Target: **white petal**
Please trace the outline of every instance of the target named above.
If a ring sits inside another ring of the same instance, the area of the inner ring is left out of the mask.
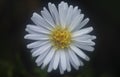
[[[89,21],[89,18],[84,19],[79,25],[79,28],[77,29],[80,29],[86,25]]]
[[[38,47],[34,48],[29,51],[32,53],[38,49],[40,48]]]
[[[75,64],[70,56],[69,55],[69,60],[71,65],[77,70],[79,69],[79,66]]]
[[[41,34],[41,33],[31,29],[27,27],[26,29],[25,27],[25,31],[26,31],[31,34]],[[46,29],[48,31],[44,33],[46,33],[49,34],[47,33],[49,31]],[[34,26],[36,26],[35,24]],[[39,27],[39,26],[38,25],[38,27]],[[40,26],[40,28],[41,28],[41,27]]]
[[[59,14],[61,26],[65,27],[65,20],[67,12],[68,5],[66,4],[68,3],[64,3],[63,0],[58,6]]]
[[[41,16],[34,12],[32,17],[31,18],[31,19],[35,24],[49,30],[53,29],[51,27]]]
[[[92,35],[89,35],[88,34],[84,35],[75,37],[72,36],[73,40],[80,40],[81,41],[92,40],[96,39],[96,36]]]
[[[74,18],[81,13],[81,12],[80,8],[78,11],[78,6],[75,6],[73,10],[73,14],[72,19]]]
[[[60,52],[58,51],[56,51],[54,60],[53,65],[54,70],[56,70],[59,64],[60,58]]]
[[[47,41],[37,41],[32,43],[31,43],[27,45],[27,48],[34,48],[39,47],[49,42]]]
[[[67,52],[65,52],[66,58],[67,67],[67,71],[70,72],[71,70],[70,62],[69,57],[69,53]]]
[[[83,45],[79,43],[75,43],[76,46],[84,50],[89,51],[94,51],[94,48],[91,46],[87,45]]]
[[[45,35],[39,34],[28,34],[24,36],[25,39],[36,40],[49,40],[49,37]]]
[[[95,44],[93,41],[89,40],[85,41],[76,41],[74,42],[78,42],[82,45],[87,45],[94,46]]]
[[[68,49],[68,51],[69,55],[76,66],[80,66],[80,63],[78,58],[74,52],[72,51],[74,50]]]
[[[72,36],[73,35],[72,37],[75,37],[84,35],[91,32],[93,29],[92,27],[87,27],[89,28],[85,28],[78,31],[73,32]]]
[[[51,49],[46,57],[43,62],[43,66],[46,66],[51,60],[52,59],[55,52],[55,48],[51,48]]]
[[[41,27],[40,27],[33,25],[27,25],[27,28],[35,32],[45,34],[50,34],[50,31]]]
[[[66,59],[65,52],[66,51],[62,50],[60,52],[60,59],[61,63],[60,61],[62,69],[65,70],[66,70]]]
[[[37,64],[37,66],[40,66],[43,62],[44,59],[47,55],[50,50],[48,49],[49,50],[45,50],[47,51],[37,57],[36,61],[35,61]]]
[[[62,68],[61,62],[59,66],[60,72],[60,74],[64,74],[64,70]]]
[[[82,62],[83,61],[79,59],[80,63],[80,66],[83,66],[85,64]]]
[[[53,27],[55,26],[54,20],[53,19],[47,9],[44,7],[43,9],[45,10],[41,11],[41,13],[44,19]]]
[[[96,38],[96,36],[92,35],[94,36],[90,35],[84,35],[77,37],[73,37],[72,41],[73,40],[76,44],[76,41],[78,44],[78,42],[83,45],[89,45],[94,46],[95,44],[92,40]]]
[[[51,72],[53,68],[53,67],[54,55],[52,59],[50,62],[49,67],[48,65],[48,70],[46,71]]]
[[[40,47],[38,48],[40,49],[38,49],[32,53],[33,58],[34,57],[40,55],[47,50],[50,49],[51,45],[49,43]]]
[[[70,47],[77,55],[86,60],[89,61],[89,57],[85,54],[82,52],[84,51],[82,51],[75,46],[74,45],[70,45]]]
[[[92,35],[92,39],[91,37],[92,40],[96,39],[96,36]]]
[[[55,5],[50,3],[48,3],[48,7],[52,16],[54,20],[56,25],[59,25],[60,23],[60,21],[58,11]]]
[[[77,70],[79,69],[79,66],[76,65],[70,60],[72,66]]]
[[[82,20],[84,16],[84,14],[80,14],[78,15],[75,17],[74,17],[72,22],[70,26],[70,31],[72,31],[79,25]]]
[[[38,33],[27,28],[25,28],[25,32],[26,31],[31,34],[36,34]]]
[[[70,6],[68,9],[68,10],[66,18],[66,26],[69,26],[72,20],[73,10],[73,6]]]
[[[40,60],[37,64],[37,66],[41,66],[43,62],[43,58],[41,59]]]

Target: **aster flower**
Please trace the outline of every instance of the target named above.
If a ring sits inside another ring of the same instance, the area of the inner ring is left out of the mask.
[[[44,7],[40,14],[34,12],[31,18],[35,25],[28,24],[25,30],[30,34],[25,35],[25,39],[33,40],[33,42],[27,45],[27,48],[31,49],[32,56],[35,57],[36,57],[36,64],[42,68],[48,67],[48,72],[50,72],[53,70],[59,69],[61,74],[62,74],[66,71],[69,72],[71,71],[71,67],[74,67],[77,71],[81,65],[82,67],[83,65],[83,63],[81,59],[83,59],[87,61],[89,61],[89,57],[82,51],[92,51],[94,50],[93,46],[96,44],[91,40],[93,40],[97,38],[93,35],[88,34],[93,30],[93,27],[82,28],[88,23],[89,19],[90,18],[85,18],[84,20],[84,14],[81,14],[81,10],[77,8],[79,7],[77,6],[73,7],[71,4],[70,7],[67,3],[62,1],[57,7],[53,4],[52,3],[48,3],[48,10]]]

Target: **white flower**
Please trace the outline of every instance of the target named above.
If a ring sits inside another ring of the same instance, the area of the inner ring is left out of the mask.
[[[44,7],[42,11],[41,10],[41,15],[37,14],[38,13],[33,13],[33,15],[31,18],[31,20],[36,24],[34,25],[27,25],[26,30],[29,34],[25,35],[25,39],[33,40],[34,42],[27,45],[27,48],[32,49],[31,52],[33,57],[37,57],[35,62],[36,62],[38,66],[41,66],[41,68],[48,66],[48,72],[50,72],[53,70],[59,69],[61,74],[65,73],[63,72],[65,71],[70,72],[71,70],[71,66],[75,68],[75,69],[79,69],[79,66],[83,66],[83,62],[82,62],[81,58],[87,61],[89,61],[89,57],[82,51],[84,50],[89,51],[93,51],[94,49],[93,47],[95,44],[92,40],[97,38],[93,35],[87,34],[90,33],[93,29],[92,27],[82,28],[88,23],[89,19],[89,18],[84,19],[84,14],[81,14],[81,10],[76,6],[77,7],[73,7],[71,4],[69,7],[67,3],[62,1],[58,6],[58,8],[53,4],[52,3],[48,3],[48,10]]]

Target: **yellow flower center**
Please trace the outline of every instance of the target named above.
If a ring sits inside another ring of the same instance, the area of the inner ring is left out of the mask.
[[[71,32],[67,29],[69,28],[63,28],[60,26],[56,26],[51,32],[50,38],[53,45],[55,47],[58,49],[61,49],[69,47],[69,46],[71,42]]]

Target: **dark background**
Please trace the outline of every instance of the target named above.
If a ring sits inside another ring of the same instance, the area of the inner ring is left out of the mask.
[[[118,49],[120,45],[119,40],[119,36],[120,16],[120,4],[119,0],[63,0],[68,2],[68,4],[75,5],[73,6],[77,5],[82,9],[82,13],[84,13],[86,17],[89,17],[90,19],[89,25],[94,27],[94,33],[97,37],[97,40],[95,40],[96,44],[94,53],[87,54],[91,57],[91,62],[85,62],[85,66],[81,68],[77,71],[73,70],[71,73],[65,73],[65,75],[59,75],[57,71],[53,71],[52,73],[47,73],[46,70],[42,70],[38,67],[36,65],[34,62],[34,58],[31,57],[31,53],[29,51],[26,47],[26,40],[23,38],[26,33],[24,30],[26,26],[26,24],[31,23],[30,17],[31,17],[33,12],[35,12],[35,11],[39,13],[43,6],[47,7],[47,3],[49,2],[53,2],[53,3],[57,4],[62,0],[0,0],[0,77],[119,77],[120,71],[120,49]]]

